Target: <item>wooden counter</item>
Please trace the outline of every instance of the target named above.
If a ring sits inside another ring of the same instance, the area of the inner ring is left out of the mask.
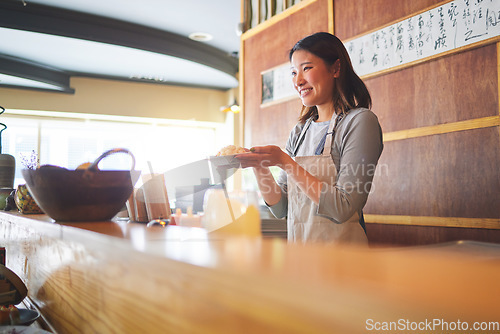
[[[173,226],[149,228],[142,224],[120,221],[92,223],[57,224],[44,215],[28,215],[0,212],[0,244],[7,248],[7,265],[27,283],[30,298],[58,333],[334,333],[366,333],[368,324],[402,321],[408,323],[437,319],[453,322],[500,321],[500,247],[494,244],[460,243],[413,248],[364,249],[315,245],[288,244],[282,239],[232,237],[228,238],[208,234],[202,229]]]

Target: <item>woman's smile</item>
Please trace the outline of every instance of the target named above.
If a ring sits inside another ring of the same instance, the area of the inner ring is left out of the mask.
[[[299,93],[301,97],[301,98],[305,97],[308,93],[312,91],[312,88],[301,88],[300,90],[299,88]]]

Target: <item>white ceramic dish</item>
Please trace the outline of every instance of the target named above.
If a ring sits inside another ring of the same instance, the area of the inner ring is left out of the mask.
[[[213,156],[209,157],[209,161],[213,164],[214,167],[221,168],[229,169],[230,168],[239,168],[241,167],[240,162],[236,157],[238,155],[250,153],[251,152],[247,152],[245,153],[241,153],[233,155],[231,155]]]

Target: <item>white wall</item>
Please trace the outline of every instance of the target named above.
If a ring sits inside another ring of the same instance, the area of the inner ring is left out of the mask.
[[[152,84],[76,77],[71,79],[71,87],[75,89],[75,94],[69,94],[22,89],[0,88],[0,105],[7,109],[15,109],[53,111],[65,111],[69,112],[146,117],[216,122],[225,123],[225,114],[220,111],[220,107],[228,104],[229,91],[182,87]]]

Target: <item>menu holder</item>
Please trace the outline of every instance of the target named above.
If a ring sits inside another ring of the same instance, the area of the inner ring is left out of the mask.
[[[143,176],[143,184],[142,188],[144,196],[144,201],[146,208],[147,216],[149,221],[156,219],[169,219],[171,215],[171,211],[170,207],[165,183],[165,179],[163,174],[147,174]]]
[[[136,221],[136,200],[135,198],[136,188],[134,188],[126,202],[126,206],[128,215],[130,220],[132,221]]]
[[[129,217],[130,221],[141,222],[149,222],[148,217],[144,195],[144,191],[142,187],[140,188],[135,188],[126,203],[127,210]]]

